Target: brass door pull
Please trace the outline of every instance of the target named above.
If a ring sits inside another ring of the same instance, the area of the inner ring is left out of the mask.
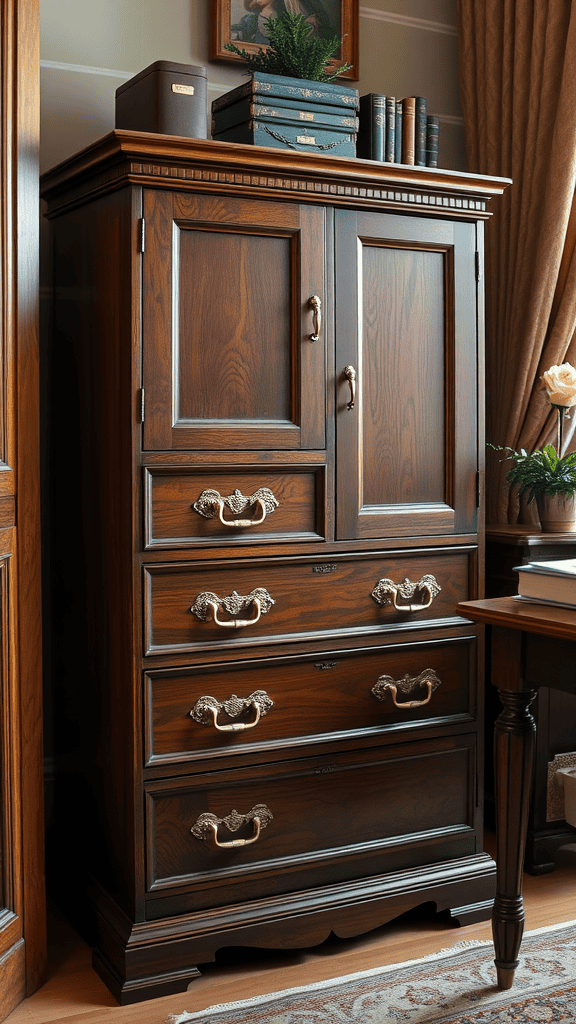
[[[233,493],[224,499],[216,489],[205,489],[192,507],[197,513],[208,519],[217,518],[224,526],[234,528],[246,528],[260,525],[266,517],[274,512],[279,503],[269,488],[261,487],[249,497],[245,497],[239,489],[235,489]],[[251,519],[224,519],[224,509],[228,508],[232,513],[237,515],[253,505],[256,510],[256,517]]]
[[[224,732],[238,732],[254,728],[271,707],[275,704],[264,690],[256,690],[248,697],[244,699],[239,698],[234,694],[224,702],[220,702],[213,697],[208,695],[200,697],[189,713],[192,718],[200,724],[208,726],[212,725],[216,730]],[[253,711],[254,716],[252,720],[245,722],[236,722],[220,725],[217,720],[221,710],[229,717],[234,719],[249,710]]]
[[[262,831],[274,817],[266,804],[256,804],[248,813],[243,815],[234,810],[224,818],[220,818],[209,812],[202,813],[189,831],[197,838],[210,842],[213,847],[221,849],[237,848],[250,845],[258,840]],[[235,832],[250,821],[252,821],[254,833],[251,839],[241,839],[224,842],[218,842],[218,825],[223,825],[231,832]]]
[[[428,609],[436,596],[441,592],[441,588],[433,575],[427,574],[413,584],[407,577],[402,583],[397,584],[388,578],[381,579],[376,585],[371,594],[376,603],[381,605],[392,604],[396,610],[406,612],[417,612]],[[417,603],[412,603],[412,598],[419,592],[424,600]],[[398,603],[398,595],[408,603],[402,604]]]
[[[316,295],[312,295],[309,300],[309,307],[311,307],[313,311],[314,323],[314,333],[310,335],[310,340],[313,342],[317,342],[320,338],[322,322],[321,303],[321,299]]]
[[[347,404],[347,409],[351,410],[355,407],[356,393],[356,382],[357,376],[355,368],[348,364],[343,371],[343,375],[348,381],[350,389],[350,400]]]
[[[275,603],[265,588],[257,588],[246,596],[241,596],[234,590],[231,595],[221,598],[211,592],[203,592],[197,596],[190,610],[202,621],[213,621],[218,626],[224,628],[239,628],[255,624],[259,621],[262,614],[266,614]],[[238,617],[242,611],[247,609],[253,604],[256,614],[250,619],[242,619]],[[229,620],[221,619],[218,614],[221,609],[233,617]]]
[[[383,701],[391,698],[394,705],[401,709],[419,708],[427,704],[431,699],[433,692],[441,685],[441,681],[432,669],[425,669],[417,676],[411,676],[407,673],[398,680],[394,680],[391,676],[385,675],[380,676],[371,691],[377,699]],[[410,700],[398,702],[397,697],[399,691],[402,695],[409,694],[425,686],[427,690],[427,696],[421,700]]]

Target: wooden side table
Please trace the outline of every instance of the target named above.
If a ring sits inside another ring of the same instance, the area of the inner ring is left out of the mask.
[[[533,786],[530,801],[524,866],[526,871],[536,875],[551,871],[555,868],[554,854],[559,847],[576,840],[576,831],[562,819],[557,817],[556,801],[549,799],[549,764],[557,757],[576,750],[576,738],[572,724],[576,719],[576,695],[541,686],[532,708],[537,727]],[[576,533],[545,534],[538,528],[522,525],[518,526],[499,525],[486,528],[486,598],[516,595],[519,575],[513,571],[514,567],[532,561],[541,561],[576,557]],[[493,784],[492,757],[494,724],[500,709],[496,691],[488,684],[486,696],[486,812],[488,822],[493,811]],[[487,652],[487,679],[489,684],[490,656]]]
[[[511,597],[459,603],[458,609],[462,615],[474,621],[491,626],[492,682],[497,688],[503,708],[496,720],[494,737],[495,753],[496,839],[497,889],[492,918],[498,985],[505,990],[512,986],[522,938],[525,918],[522,895],[523,862],[537,730],[529,708],[541,685],[576,695],[576,609],[518,602]]]

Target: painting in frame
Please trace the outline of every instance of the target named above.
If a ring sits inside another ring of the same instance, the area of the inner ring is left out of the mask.
[[[340,36],[342,40],[340,52],[330,64],[336,66],[345,62],[353,66],[339,77],[355,81],[359,79],[358,38],[359,0],[212,0],[211,59],[243,64],[242,58],[224,48],[226,43],[232,42],[249,53],[256,53],[261,49],[266,49],[265,20],[285,9],[293,13],[302,13],[305,18],[309,19],[313,29],[328,37]]]

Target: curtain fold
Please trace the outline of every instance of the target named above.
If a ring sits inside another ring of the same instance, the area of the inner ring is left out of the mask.
[[[514,183],[497,202],[486,230],[486,300],[487,440],[493,444],[531,450],[545,443],[556,443],[556,415],[550,408],[540,377],[552,364],[576,363],[576,214],[574,195],[576,180],[576,5],[570,0],[457,0],[460,82],[469,168],[474,172],[511,177]],[[520,510],[515,496],[510,494],[504,477],[510,466],[496,453],[487,453],[487,519],[494,524],[537,518],[530,508]],[[575,412],[566,425],[574,429]]]

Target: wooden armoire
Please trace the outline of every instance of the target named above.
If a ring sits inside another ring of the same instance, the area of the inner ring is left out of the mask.
[[[52,229],[54,312],[51,367],[54,636],[59,638],[58,731],[71,768],[58,788],[54,857],[73,902],[93,924],[94,964],[119,1000],[126,1003],[183,989],[224,946],[301,947],[319,943],[331,933],[351,937],[429,901],[461,923],[489,916],[496,866],[482,848],[482,660],[476,627],[456,613],[457,602],[481,590],[482,396],[482,243],[489,202],[507,182],[460,173],[117,130],[44,176],[42,185]]]

